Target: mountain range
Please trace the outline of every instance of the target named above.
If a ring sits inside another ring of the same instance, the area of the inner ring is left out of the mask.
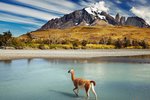
[[[67,14],[62,17],[49,20],[49,21],[40,28],[37,30],[41,30],[56,29],[64,29],[76,26],[99,26],[97,25],[104,26],[134,26],[142,28],[145,28],[150,27],[150,25],[146,23],[147,22],[143,19],[137,16],[126,17],[122,16],[118,13],[117,13],[115,17],[112,16],[108,13],[104,11],[98,10],[100,9],[96,6],[89,6],[91,7],[87,7],[80,10],[77,10],[69,14]]]

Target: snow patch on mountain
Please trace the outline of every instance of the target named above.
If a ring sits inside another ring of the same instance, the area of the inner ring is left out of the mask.
[[[103,1],[99,1],[101,2],[96,3],[89,7],[85,8],[85,9],[88,13],[98,17],[101,19],[106,19],[105,16],[99,14],[103,11],[108,12],[109,8],[108,9],[105,5],[105,2]]]
[[[101,19],[106,19],[106,17],[102,15],[98,14],[98,17]]]

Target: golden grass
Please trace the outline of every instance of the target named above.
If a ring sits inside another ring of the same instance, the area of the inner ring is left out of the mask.
[[[144,40],[148,42],[150,45],[150,28],[141,28],[130,26],[81,26],[77,27],[73,27],[68,29],[51,29],[43,31],[39,31],[31,32],[31,34],[32,34],[38,38],[47,39],[47,38],[64,39],[70,40],[73,39],[78,39],[79,41],[83,40],[94,41],[99,41],[101,38],[106,37],[111,37],[113,39],[119,39],[117,38],[123,39],[125,37],[129,38],[129,39]],[[18,38],[22,39],[26,39],[28,38],[27,35],[23,35]]]
[[[113,45],[109,45],[97,44],[88,44],[87,43],[86,48],[93,49],[114,49],[116,47]]]

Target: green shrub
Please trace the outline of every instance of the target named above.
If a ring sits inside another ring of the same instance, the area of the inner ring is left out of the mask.
[[[85,40],[84,39],[81,43],[82,46],[86,46],[88,42]]]
[[[48,45],[40,44],[38,48],[44,50],[45,49],[49,49],[49,46]]]
[[[71,41],[73,48],[74,49],[79,49],[80,42],[77,40],[73,40],[75,41]]]
[[[142,49],[142,46],[128,46],[127,49]]]
[[[143,49],[148,49],[149,47],[148,43],[143,40],[143,41],[140,42],[140,47],[141,45]]]
[[[2,32],[4,33],[0,35],[0,46],[8,46],[8,40],[9,42],[12,37],[12,33],[9,31],[5,32]]]
[[[119,38],[115,43],[115,47],[119,49],[123,47],[123,43]]]
[[[86,48],[95,49],[114,49],[116,47],[113,45],[109,45],[97,44],[87,44]]]

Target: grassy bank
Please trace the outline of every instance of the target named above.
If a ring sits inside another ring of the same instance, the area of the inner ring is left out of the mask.
[[[26,34],[22,35],[18,37],[12,37],[11,33],[10,32],[6,32],[2,35],[0,35],[0,47],[2,48],[11,47],[15,49],[149,49],[150,47],[150,28],[142,28],[127,26],[81,26],[77,27],[74,27],[66,29],[54,29],[39,31],[30,32]]]

